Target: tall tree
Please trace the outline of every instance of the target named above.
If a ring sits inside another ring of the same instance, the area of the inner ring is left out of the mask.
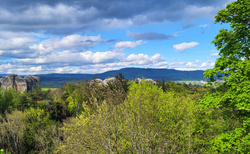
[[[209,69],[204,73],[205,77],[210,79],[210,83],[214,81],[218,78],[224,80],[224,83],[217,88],[215,93],[211,94],[207,94],[201,103],[204,107],[219,108],[224,111],[223,118],[230,118],[235,117],[240,124],[233,128],[229,129],[225,133],[218,136],[214,143],[213,150],[220,152],[245,152],[250,151],[250,46],[250,0],[238,0],[227,5],[225,9],[220,10],[215,17],[215,23],[222,23],[230,24],[230,29],[221,29],[218,34],[212,42],[220,52],[219,53],[220,57],[216,61],[213,69]]]

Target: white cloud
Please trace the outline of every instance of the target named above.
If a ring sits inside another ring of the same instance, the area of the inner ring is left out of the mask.
[[[131,54],[123,61],[128,62],[130,62],[130,66],[131,64],[136,65],[144,65],[153,64],[164,60],[164,58],[159,54],[155,54],[154,56],[148,57],[150,56],[142,54],[134,55],[136,54]]]
[[[197,67],[199,65],[197,64],[192,62],[188,62],[185,66],[186,67]]]
[[[203,63],[202,63],[201,67],[204,67],[202,68],[207,67],[213,67],[214,66],[214,62],[211,60],[209,60],[207,61]]]
[[[200,69],[194,68],[174,68],[175,70],[188,71],[194,71],[199,70],[203,70],[205,69],[201,69],[199,68]]]
[[[177,65],[184,65],[188,62],[173,62],[169,64],[170,66]]]
[[[187,65],[186,63],[185,67],[189,67],[193,68],[194,67],[198,67],[199,63],[201,63],[201,61],[199,60],[194,61],[196,62],[187,62]]]
[[[34,55],[34,51],[29,50],[29,46],[38,41],[39,40],[35,37],[41,37],[43,36],[36,33],[26,32],[28,33],[22,32],[11,32],[5,31],[7,32],[1,31],[0,32],[0,48],[1,52],[0,53],[2,56],[2,57],[9,58],[27,57],[31,57]]]
[[[209,66],[214,67],[215,63],[216,62],[212,62]]]
[[[38,40],[36,40],[36,39],[28,37],[13,37],[15,38],[10,38],[8,39],[4,38],[0,38],[0,47],[2,50],[9,49],[15,49],[26,48],[27,46],[27,44],[33,43]]]
[[[204,28],[210,26],[207,24],[202,24],[204,25],[199,25],[199,28]]]
[[[36,67],[32,67],[28,70],[31,72],[40,72],[42,70],[42,66],[38,66]]]
[[[169,67],[168,64],[168,62],[164,61],[160,62],[159,62],[155,64],[153,64],[153,67],[165,68]]]
[[[29,47],[32,49],[39,52],[41,54],[46,54],[54,51],[59,49],[64,50],[78,51],[78,52],[82,51],[83,48],[86,49],[92,48],[93,47],[99,43],[100,43],[105,40],[103,40],[100,35],[96,36],[83,36],[75,34],[76,35],[69,35],[62,38],[63,39],[58,38],[54,38],[48,39],[43,41],[38,44],[35,44]]]
[[[92,51],[88,51],[79,53],[73,53],[67,50],[66,51],[58,52],[54,52],[49,55],[44,56],[40,56],[37,58],[33,58],[17,59],[13,62],[25,64],[34,64],[32,65],[41,64],[52,64],[54,63],[60,65],[58,64],[77,65],[81,65],[89,63],[97,63],[104,62],[110,60],[112,60],[123,55],[123,53],[119,53],[110,51],[102,52],[97,52],[93,53]]]
[[[131,54],[127,57],[125,57],[119,60],[111,63],[108,62],[106,63],[85,65],[81,66],[82,69],[86,69],[101,68],[111,68],[133,66],[141,66],[141,65],[145,67],[148,66],[160,66],[167,65],[167,63],[161,55],[157,54],[154,55],[150,57],[150,56],[143,54],[134,55],[136,54]]]
[[[186,49],[194,47],[200,44],[197,42],[190,42],[188,43],[184,42],[180,44],[177,44],[173,45],[174,49],[180,52],[184,52]]]
[[[67,71],[67,68],[69,67],[64,67],[60,68],[56,68],[55,70],[55,73],[61,73]]]
[[[133,48],[144,43],[146,43],[141,40],[139,40],[135,42],[127,41],[123,41],[116,43],[114,47],[112,48]]]
[[[209,62],[205,62],[203,63],[202,63],[201,67],[206,67],[210,65],[210,63]]]
[[[220,56],[218,54],[220,53],[213,53],[209,56],[214,57]]]

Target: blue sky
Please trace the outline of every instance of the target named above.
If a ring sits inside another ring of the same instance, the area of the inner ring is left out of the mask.
[[[230,28],[226,25],[214,24],[214,17],[219,10],[224,9],[226,5],[234,0],[164,0],[86,0],[32,0],[1,0],[0,11],[0,74],[7,74],[14,73],[23,75],[28,74],[67,73],[98,73],[128,67],[153,68],[165,68],[181,70],[204,70],[213,67],[215,61],[218,57],[218,52],[211,42],[217,34],[221,28]]]

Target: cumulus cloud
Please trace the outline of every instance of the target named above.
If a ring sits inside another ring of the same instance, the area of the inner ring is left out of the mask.
[[[188,62],[173,62],[169,64],[170,66],[174,67],[176,65],[184,65]]]
[[[197,42],[190,42],[188,43],[184,42],[180,44],[177,44],[173,45],[173,48],[178,51],[181,52],[183,52],[188,49],[196,46],[200,44]]]
[[[203,63],[202,63],[201,67],[205,67],[209,66],[210,63],[209,62],[205,62]]]
[[[208,66],[213,67],[214,67],[215,63],[216,62],[213,62]]]
[[[25,45],[33,43],[37,40],[36,39],[28,37],[16,37],[14,38],[10,38],[8,39],[4,38],[0,38],[0,48],[1,50],[5,50],[22,49],[27,48],[27,46]]]
[[[21,74],[19,75],[28,74],[34,74],[41,73],[42,69],[40,66],[36,67],[32,67],[25,65],[17,64],[19,65],[9,63],[7,64],[1,64],[0,67],[0,73],[5,74]]]
[[[33,44],[35,45],[30,46],[30,48],[36,51],[39,51],[40,54],[44,54],[57,50],[61,49],[62,50],[66,50],[71,49],[71,51],[82,51],[82,49],[88,49],[93,47],[99,43],[104,42],[100,35],[96,36],[89,36],[73,35],[69,35],[62,38],[56,37],[58,38],[54,38],[48,39],[43,41],[38,44]]]
[[[187,62],[185,66],[186,67],[192,67],[190,68],[198,67],[201,62],[200,60],[196,60],[195,62]]]
[[[132,66],[154,66],[160,64],[164,65],[163,64],[167,65],[167,63],[163,57],[159,54],[154,54],[156,55],[151,56],[144,54],[131,54],[127,56],[129,57],[124,57],[119,60],[116,61],[111,63],[107,62],[108,63],[97,64],[85,65],[81,67],[82,69],[91,68],[113,68],[117,67]]]
[[[203,63],[202,63],[201,67],[211,67],[212,66],[213,67],[214,66],[214,62],[211,61],[213,60],[209,60],[207,61]]]
[[[50,53],[52,54],[44,56],[40,56],[37,58],[33,58],[17,59],[13,62],[16,63],[18,63],[32,65],[37,65],[48,64],[52,65],[55,64],[59,66],[60,65],[70,65],[77,66],[92,63],[99,63],[106,62],[110,60],[112,60],[123,55],[123,53],[119,53],[110,51],[102,52],[95,52],[89,51],[77,53],[73,53],[67,50],[66,51]]]
[[[171,35],[167,35],[154,32],[144,33],[143,33],[127,32],[127,36],[133,37],[136,40],[166,40],[171,39],[177,36],[177,34]]]
[[[22,0],[22,2],[15,0],[10,1],[8,0],[1,0],[0,13],[0,29],[6,30],[25,31],[43,30],[47,32],[59,34],[64,33],[72,34],[72,33],[84,31],[88,29],[94,30],[99,29],[117,28],[132,25],[144,25],[154,23],[161,23],[166,21],[171,22],[185,21],[189,22],[201,18],[213,18],[217,11],[224,7],[228,0],[212,0],[208,1],[192,0],[174,1],[176,0],[160,1],[156,3],[152,0],[145,1],[143,0],[136,0],[138,1],[130,0],[126,1],[122,0],[111,0],[107,3],[106,1],[90,1],[74,0],[70,1],[64,0],[59,1],[55,0],[36,1]]]
[[[139,40],[134,42],[128,41],[122,41],[117,43],[113,46],[110,48],[115,50],[113,51],[120,52],[122,51],[126,48],[134,48],[140,45],[146,43],[141,40]]]
[[[129,62],[134,65],[147,65],[156,63],[164,60],[164,59],[160,54],[156,54],[153,56],[149,57],[148,55],[142,54],[134,55],[136,54],[131,54],[126,58],[125,58],[124,62]]]
[[[217,53],[213,53],[209,56],[214,57],[220,56],[218,54],[220,53],[215,52]]]
[[[40,72],[42,70],[42,66],[38,66],[36,67],[30,67],[29,71],[32,72]]]
[[[167,61],[163,61],[156,63],[152,65],[153,67],[164,68],[168,68],[169,66]]]
[[[0,51],[1,56],[0,59],[13,58],[27,57],[31,57],[34,56],[34,52],[29,49],[29,46],[37,42],[38,41],[37,37],[42,37],[40,34],[36,33],[32,33],[16,32],[0,31]]]
[[[122,41],[115,44],[114,48],[133,48],[144,43],[142,40],[139,40],[135,42],[127,41]]]

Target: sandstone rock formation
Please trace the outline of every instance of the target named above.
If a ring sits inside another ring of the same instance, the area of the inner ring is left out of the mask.
[[[157,84],[155,83],[157,82],[152,79],[145,79],[145,80],[147,83],[150,82],[154,84]]]
[[[40,81],[41,83],[40,77],[34,76],[25,76],[24,78],[27,84],[27,91],[32,91],[32,89],[33,89],[38,85],[40,85]]]
[[[152,79],[149,78],[144,80],[148,83],[149,83],[149,82],[153,84],[157,84],[156,81],[155,81]],[[139,83],[143,80],[140,78],[136,78],[135,81],[137,83]]]
[[[0,80],[0,87],[1,87],[5,89],[13,88],[17,91],[23,93],[29,91],[30,91],[35,88],[38,83],[40,86],[40,78],[35,76],[27,76],[23,78],[19,76],[16,74],[12,74],[9,76],[3,76]]]
[[[116,78],[112,77],[110,78],[106,78],[108,79],[103,80],[103,85],[106,86],[109,84],[111,84],[115,82]]]
[[[140,83],[142,79],[140,78],[136,78],[135,81],[136,83]]]
[[[112,77],[110,78],[106,78],[106,79],[102,81],[101,79],[94,79],[90,81],[90,85],[94,84],[95,83],[96,83],[102,86],[108,86],[106,85],[111,84],[115,82],[116,78]],[[157,84],[156,81],[155,81],[152,79],[149,78],[144,80],[148,83],[149,83],[149,82],[153,84]],[[139,83],[143,80],[140,78],[136,78],[135,81],[137,83]]]

